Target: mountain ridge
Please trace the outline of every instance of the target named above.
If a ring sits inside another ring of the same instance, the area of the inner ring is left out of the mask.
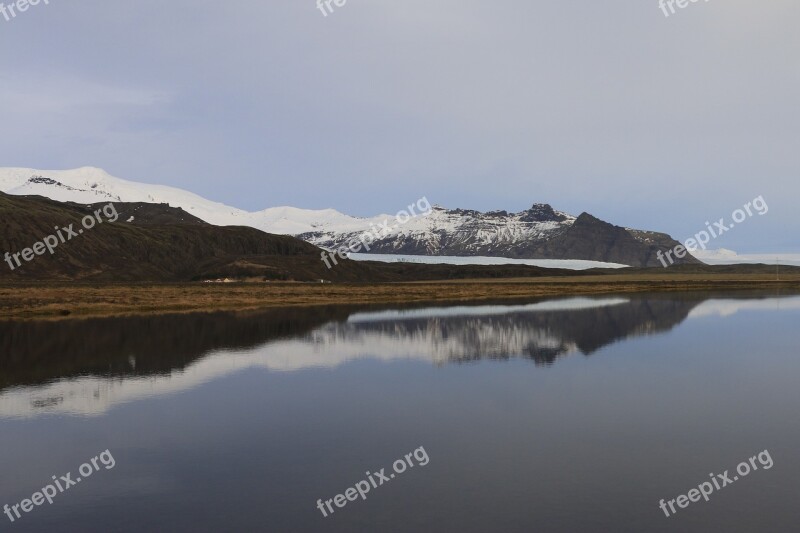
[[[585,213],[575,216],[555,209],[548,204],[536,203],[528,210],[512,213],[503,210],[484,212],[466,209],[450,209],[431,205],[423,198],[430,208],[424,216],[416,216],[402,224],[395,224],[392,232],[374,240],[367,253],[448,256],[483,256],[519,259],[572,259],[624,264],[637,267],[662,266],[655,255],[681,244],[666,234],[616,226]],[[0,191],[15,196],[41,196],[62,202],[95,203],[106,201],[133,203],[166,203],[204,221],[217,226],[248,226],[271,234],[292,235],[321,248],[336,250],[394,217],[385,214],[372,217],[354,217],[332,209],[308,210],[287,206],[276,207],[250,212],[209,200],[188,191],[172,187],[134,182],[117,178],[98,168],[84,167],[75,170],[54,171],[19,168],[0,168]],[[685,258],[675,263],[703,264],[688,253]]]

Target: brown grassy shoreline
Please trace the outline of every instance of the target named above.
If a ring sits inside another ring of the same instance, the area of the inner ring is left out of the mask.
[[[511,279],[467,280],[431,282],[319,284],[294,283],[174,284],[112,284],[46,283],[0,284],[0,319],[78,318],[78,317],[245,310],[274,307],[352,304],[430,304],[451,302],[482,302],[531,299],[560,296],[639,293],[646,292],[763,290],[800,293],[800,274],[787,274],[778,281],[763,274],[667,274],[659,273]]]

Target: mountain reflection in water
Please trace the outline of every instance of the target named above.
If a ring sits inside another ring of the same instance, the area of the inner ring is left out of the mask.
[[[486,360],[528,359],[538,366],[551,366],[560,358],[574,354],[591,355],[605,346],[629,338],[669,331],[692,315],[733,312],[744,305],[763,305],[764,299],[708,300],[708,296],[688,294],[554,300],[524,305],[467,306],[384,311],[341,307],[335,308],[283,309],[243,313],[219,313],[38,322],[0,322],[0,417],[29,417],[47,413],[90,415],[101,414],[118,403],[185,390],[245,368],[262,367],[272,371],[298,371],[306,368],[333,367],[361,358],[384,360],[408,359],[429,362],[438,366]]]

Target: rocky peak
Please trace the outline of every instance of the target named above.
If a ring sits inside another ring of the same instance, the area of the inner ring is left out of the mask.
[[[542,203],[535,203],[530,209],[522,213],[521,221],[528,222],[562,222],[568,218],[565,214],[556,212],[551,205]]]

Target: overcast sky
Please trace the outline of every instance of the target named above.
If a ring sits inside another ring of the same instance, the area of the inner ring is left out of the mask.
[[[96,165],[121,178],[172,185],[248,210],[284,205],[315,209],[331,207],[355,215],[394,213],[422,196],[448,207],[518,211],[540,201],[575,214],[585,211],[619,225],[665,231],[682,240],[762,194],[771,212],[747,221],[711,244],[744,252],[798,252],[800,177],[800,3],[795,0],[715,0],[693,3],[666,18],[655,0],[350,0],[325,18],[313,0],[52,0],[32,7],[7,23],[0,15],[0,165],[58,169]]]

